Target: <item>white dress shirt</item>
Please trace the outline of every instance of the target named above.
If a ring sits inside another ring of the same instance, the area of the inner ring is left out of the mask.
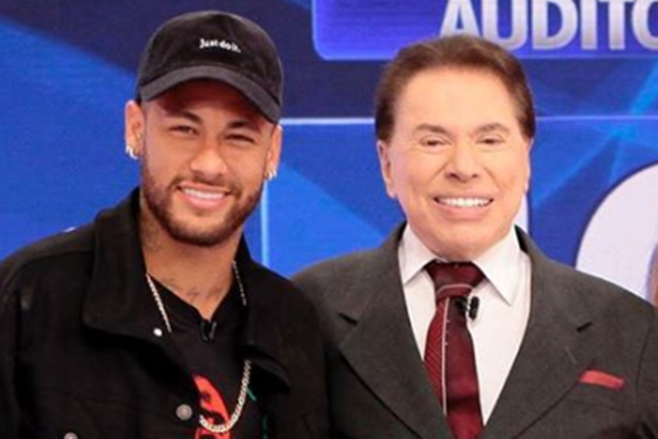
[[[501,392],[520,347],[525,332],[530,310],[530,291],[531,267],[529,258],[520,248],[514,231],[512,228],[505,238],[472,262],[484,273],[485,279],[471,292],[471,297],[478,297],[480,301],[477,317],[473,320],[468,319],[468,328],[473,340],[483,422],[486,423]],[[420,355],[424,357],[427,333],[436,308],[433,282],[424,268],[429,261],[442,258],[432,253],[420,240],[407,224],[399,245],[398,254],[405,299],[412,327]]]

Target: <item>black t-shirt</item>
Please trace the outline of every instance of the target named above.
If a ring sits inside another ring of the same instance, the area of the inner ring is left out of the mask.
[[[236,407],[245,362],[239,352],[240,339],[247,311],[242,302],[238,288],[234,285],[215,312],[210,321],[203,319],[197,310],[174,294],[158,282],[158,286],[172,326],[172,336],[175,344],[182,354],[183,358],[192,374],[201,396],[201,414],[213,424],[226,423]],[[196,439],[261,439],[263,435],[263,418],[255,397],[250,389],[241,417],[237,423],[229,433],[222,435],[209,432],[199,424]]]

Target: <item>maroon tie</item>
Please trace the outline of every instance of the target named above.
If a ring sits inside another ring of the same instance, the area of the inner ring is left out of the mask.
[[[451,429],[456,439],[474,439],[478,437],[483,426],[480,408],[478,384],[476,372],[473,345],[466,323],[467,297],[472,290],[483,278],[482,272],[472,263],[445,263],[431,262],[426,268],[434,282],[436,294],[436,311],[428,331],[425,355],[425,367],[433,387],[447,417]]]

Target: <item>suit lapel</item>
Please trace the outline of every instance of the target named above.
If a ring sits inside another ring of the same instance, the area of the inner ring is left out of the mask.
[[[585,307],[569,289],[574,289],[573,285],[565,282],[562,269],[542,255],[533,245],[527,236],[521,233],[521,246],[530,256],[532,265],[531,310],[525,337],[512,369],[490,419],[487,423],[482,439],[507,438],[517,437],[550,409],[552,405],[576,384],[580,375],[592,361],[595,351],[592,343],[587,343],[587,329],[591,322]]]
[[[411,328],[402,289],[397,252],[401,227],[374,254],[373,262],[363,275],[357,276],[353,285],[355,293],[348,295],[359,299],[340,305],[340,314],[355,325],[352,331],[341,345],[340,349],[347,361],[368,387],[389,410],[421,438],[451,437],[448,426],[441,414],[441,408],[430,386]]]

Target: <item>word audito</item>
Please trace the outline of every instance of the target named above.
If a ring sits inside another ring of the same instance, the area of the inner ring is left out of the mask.
[[[389,0],[314,0],[314,43],[317,51],[324,59],[347,60],[390,59],[400,47],[422,39],[457,33],[468,33],[481,36],[498,43],[524,58],[543,57],[564,58],[591,58],[617,56],[655,56],[658,51],[658,0],[415,0],[411,1]]]
[[[440,29],[441,35],[463,32],[480,35],[513,50],[529,45],[529,49],[536,51],[551,51],[571,45],[575,50],[592,51],[625,51],[630,45],[658,51],[658,0],[448,0],[444,5]]]

